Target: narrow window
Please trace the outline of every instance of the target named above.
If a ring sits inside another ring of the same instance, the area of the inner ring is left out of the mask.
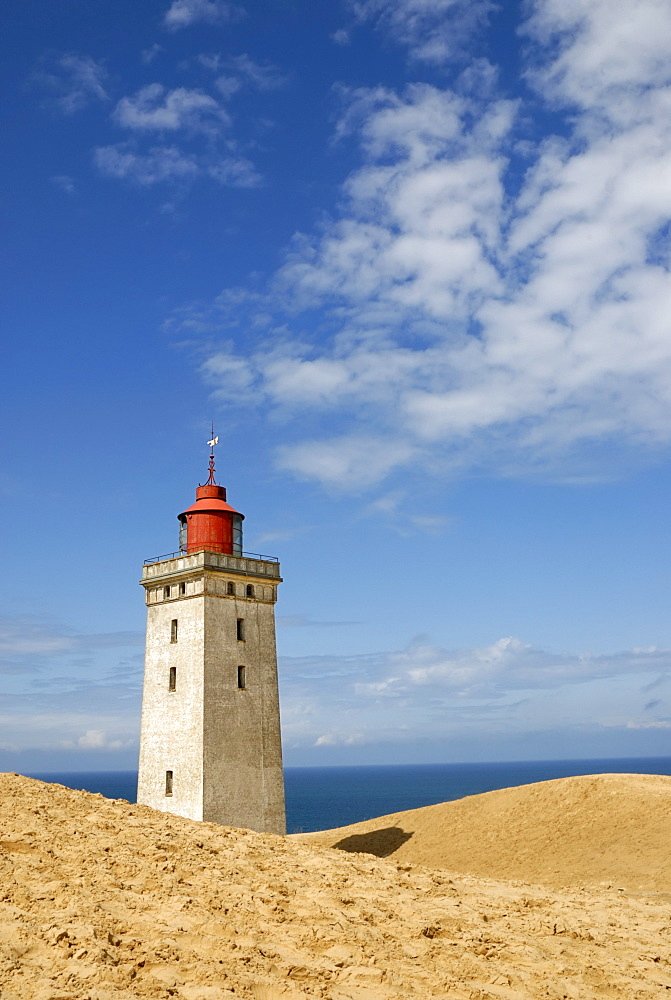
[[[232,596],[235,595],[235,586],[232,582],[228,582],[227,585],[227,594]]]
[[[245,689],[246,685],[246,670],[245,666],[238,666],[237,671],[237,683],[238,689]]]
[[[246,587],[246,596],[249,597],[254,597],[254,586],[250,584],[249,583]]]
[[[166,770],[165,791],[165,796],[172,796],[173,792],[173,770]]]
[[[170,596],[170,588],[169,586],[165,586],[163,592],[164,599],[165,598],[169,598]]]
[[[171,643],[176,643],[178,639],[178,620],[174,618],[171,622],[171,640],[170,638]]]
[[[168,691],[172,692],[176,691],[176,667],[169,667],[169,684]]]
[[[179,586],[179,591],[180,595],[185,595],[186,591],[186,586],[185,582],[181,582]]]
[[[245,638],[244,631],[244,619],[238,618],[236,624],[236,629],[237,639],[242,642]]]

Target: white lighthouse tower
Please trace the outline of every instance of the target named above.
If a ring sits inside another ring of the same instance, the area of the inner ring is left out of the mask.
[[[196,502],[178,517],[181,524],[179,553],[145,562],[142,577],[148,611],[137,802],[185,817],[273,833],[286,833],[275,636],[274,606],[281,577],[279,563],[273,558],[242,553],[242,516],[226,502],[226,490],[215,482],[214,457],[211,453],[208,482],[196,489]]]

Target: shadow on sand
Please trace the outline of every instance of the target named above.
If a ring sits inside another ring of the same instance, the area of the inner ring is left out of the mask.
[[[356,834],[346,837],[332,845],[334,848],[349,852],[366,853],[382,858],[390,856],[403,844],[413,836],[412,832],[407,832],[399,827],[394,826],[361,834]]]

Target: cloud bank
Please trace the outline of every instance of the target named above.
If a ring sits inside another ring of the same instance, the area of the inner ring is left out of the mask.
[[[321,762],[315,751],[337,753],[355,747],[360,762],[381,749],[395,760],[406,759],[413,745],[423,745],[421,759],[494,759],[508,740],[538,740],[534,754],[543,756],[545,734],[560,733],[554,755],[566,756],[566,747],[574,747],[574,755],[609,756],[602,741],[627,739],[631,755],[651,752],[649,740],[662,739],[671,727],[671,650],[651,647],[601,655],[562,653],[541,649],[514,637],[505,637],[479,648],[450,650],[419,641],[404,648],[357,655],[334,654],[280,658],[283,739],[290,763]],[[35,618],[5,618],[0,625],[0,676],[3,680],[2,739],[0,750],[17,755],[15,767],[30,754],[64,753],[73,771],[93,753],[98,766],[134,766],[139,738],[143,637],[141,633],[74,634]],[[278,623],[290,627],[320,627],[327,635],[344,623],[293,616]]]
[[[544,732],[563,731],[564,755],[574,733],[576,751],[585,753],[585,733],[593,737],[612,731],[671,729],[671,704],[664,696],[650,700],[645,695],[652,686],[666,693],[671,675],[671,651],[664,649],[637,649],[606,655],[558,654],[531,646],[512,636],[478,649],[448,650],[417,642],[402,650],[347,657],[331,656],[281,659],[284,740],[289,749],[360,746],[387,743],[402,747],[422,741],[438,748],[462,739],[471,754],[479,742],[486,751],[504,739],[542,736]]]

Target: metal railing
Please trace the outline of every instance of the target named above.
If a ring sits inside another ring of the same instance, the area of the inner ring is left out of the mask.
[[[216,553],[214,554],[231,555],[235,558],[241,558],[278,563],[279,557],[248,552],[244,552],[240,555],[236,555],[232,553]],[[167,560],[187,555],[186,551],[179,551],[145,559],[143,564],[148,565]]]

